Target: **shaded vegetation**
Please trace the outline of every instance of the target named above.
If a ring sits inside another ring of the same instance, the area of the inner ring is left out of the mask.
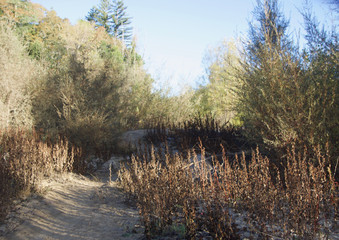
[[[148,126],[148,134],[146,137],[149,142],[153,144],[156,144],[160,142],[165,142],[169,139],[172,139],[175,146],[179,150],[183,152],[191,148],[199,150],[199,145],[203,145],[208,153],[220,154],[222,152],[222,148],[226,148],[230,152],[237,153],[256,146],[249,142],[245,136],[242,128],[233,125],[228,122],[224,123],[216,120],[210,113],[204,116],[198,115],[186,121],[177,123],[159,122],[155,125]]]

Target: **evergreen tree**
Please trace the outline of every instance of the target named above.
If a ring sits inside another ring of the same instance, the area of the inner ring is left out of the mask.
[[[311,157],[313,148],[319,145],[324,148],[327,142],[337,145],[339,141],[338,136],[338,90],[338,46],[337,35],[335,31],[329,34],[324,31],[320,31],[309,15],[305,15],[308,46],[303,52],[299,51],[286,32],[288,23],[279,11],[278,0],[263,0],[258,2],[255,14],[258,25],[251,25],[248,40],[244,47],[244,55],[241,61],[241,70],[238,76],[241,82],[237,90],[240,103],[238,109],[244,122],[249,137],[253,137],[258,144],[262,143],[270,149],[283,156],[287,148],[293,143],[301,150],[306,146]]]
[[[116,38],[122,39],[126,42],[131,40],[132,35],[131,30],[132,32],[132,28],[128,26],[132,23],[129,17],[127,16],[126,11],[127,7],[124,4],[122,0],[117,0],[119,1],[113,1],[113,11],[112,20],[114,24],[113,25],[113,36],[118,37]]]
[[[123,41],[128,45],[130,44],[132,35],[132,27],[130,27],[131,22],[131,18],[127,16],[126,9],[128,8],[124,4],[122,0],[101,0],[101,1],[98,7],[93,7],[90,11],[86,18],[89,21],[95,22],[96,26],[104,27],[109,34]]]
[[[331,144],[332,156],[338,156],[339,148],[339,80],[339,74],[338,70],[339,62],[339,34],[335,24],[329,28],[320,25],[320,24],[312,13],[312,9],[305,7],[303,14],[305,24],[307,47],[304,51],[304,56],[303,58],[307,67],[307,77],[311,90],[308,94],[309,99],[312,99],[312,103],[310,109],[312,109],[312,114],[315,127],[315,135],[317,142],[323,145],[329,141]],[[333,9],[336,15],[339,13]],[[332,2],[334,5],[335,1]]]
[[[239,106],[239,111],[243,119],[245,125],[249,131],[249,136],[253,136],[256,142],[263,141],[266,145],[274,148],[283,146],[286,143],[298,137],[299,129],[294,128],[302,122],[299,113],[304,109],[297,109],[297,106],[303,106],[304,96],[300,85],[298,85],[302,72],[302,68],[298,62],[297,53],[287,33],[288,22],[279,10],[278,5],[278,0],[261,0],[258,4],[254,12],[254,16],[257,24],[250,24],[250,28],[248,40],[245,44],[239,77],[241,83],[238,90]]]
[[[110,23],[112,17],[110,14],[112,7],[112,3],[111,5],[110,0],[101,0],[101,1],[98,7],[93,7],[90,11],[86,17],[86,20],[95,22],[96,26],[100,27],[104,27],[106,31],[107,32],[111,34],[112,30],[112,27]]]
[[[288,27],[289,23],[284,17],[282,13],[279,11],[278,0],[266,0],[262,1],[258,0],[257,2],[257,6],[253,12],[255,19],[259,24],[257,25],[250,23],[249,38],[249,42],[246,46],[246,55],[252,66],[256,66],[261,65],[262,62],[266,60],[263,56],[263,51],[269,51],[273,53],[280,49],[289,51],[291,47],[291,43],[286,32]]]

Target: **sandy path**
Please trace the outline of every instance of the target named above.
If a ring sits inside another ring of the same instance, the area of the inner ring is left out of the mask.
[[[138,212],[136,208],[126,204],[124,200],[123,192],[117,186],[116,181],[110,184],[99,181],[94,181],[78,175],[72,174],[65,174],[52,180],[45,180],[42,184],[45,192],[43,197],[36,197],[17,206],[17,210],[12,214],[12,218],[5,228],[6,232],[0,239],[62,239],[137,239],[141,237],[143,230],[140,226]]]
[[[143,229],[140,225],[140,220],[137,208],[126,203],[124,194],[115,181],[108,183],[108,179],[109,171],[106,164],[96,172],[97,179],[93,180],[79,175],[69,173],[61,175],[42,181],[41,186],[43,192],[41,197],[35,197],[21,203],[17,206],[15,211],[11,213],[6,225],[0,226],[0,240],[22,240],[26,239],[39,240],[46,240],[63,239],[67,240],[84,239],[88,240],[93,239],[98,239],[102,240],[109,239],[120,240],[139,239],[143,237]],[[113,174],[113,180],[117,177]]]
[[[46,192],[43,197],[32,199],[19,205],[10,222],[6,227],[10,232],[0,238],[17,240],[24,239],[50,239],[120,239],[137,239],[142,237],[143,230],[140,226],[138,212],[136,208],[125,204],[123,192],[117,187],[115,181],[111,185],[102,182],[98,182],[73,174],[66,174],[56,179],[43,182]]]

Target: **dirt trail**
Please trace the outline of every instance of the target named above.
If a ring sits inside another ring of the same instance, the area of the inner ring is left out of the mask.
[[[87,239],[99,239],[103,240],[108,239],[122,239],[126,240],[133,239],[139,239],[143,237],[143,229],[140,225],[140,221],[137,209],[125,202],[124,194],[117,184],[115,180],[117,176],[114,173],[111,184],[108,182],[109,170],[108,164],[104,164],[96,173],[93,179],[70,173],[59,175],[41,182],[40,186],[43,192],[41,197],[37,196],[18,204],[15,211],[11,213],[6,224],[0,227],[0,240],[20,240],[22,239],[43,240],[66,239],[64,240]],[[136,135],[141,135],[139,131]],[[119,159],[115,158],[115,163]]]

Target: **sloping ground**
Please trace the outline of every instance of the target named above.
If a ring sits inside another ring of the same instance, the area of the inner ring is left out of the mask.
[[[53,177],[42,181],[40,185],[42,193],[40,197],[36,196],[17,205],[16,210],[11,213],[6,221],[6,224],[0,227],[0,240],[22,240],[30,239],[35,240],[46,239],[50,240],[59,239],[71,240],[80,239],[84,239],[88,240],[93,239],[122,239],[126,240],[133,239],[138,239],[143,237],[143,229],[140,225],[140,221],[137,208],[126,203],[122,190],[117,186],[116,175],[111,176],[113,181],[109,184],[109,164],[105,164],[96,173],[94,178],[90,179],[85,177],[70,173]],[[139,132],[135,134],[128,134],[129,140],[133,140],[134,135],[141,137]],[[119,158],[115,156],[114,162],[116,165]]]

